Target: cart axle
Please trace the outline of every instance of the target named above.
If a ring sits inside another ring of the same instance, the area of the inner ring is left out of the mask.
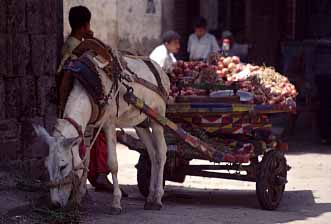
[[[232,174],[220,173],[204,171],[192,170],[189,168],[185,171],[186,175],[191,176],[203,177],[216,178],[234,180],[238,180],[252,182],[256,182],[256,178],[255,177],[247,176],[248,175]]]

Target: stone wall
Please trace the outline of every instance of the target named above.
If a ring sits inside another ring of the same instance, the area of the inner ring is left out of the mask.
[[[122,49],[135,51],[145,55],[149,54],[155,46],[159,45],[162,29],[162,0],[111,0],[72,0],[70,1],[64,1],[64,36],[66,37],[70,31],[68,20],[69,11],[72,6],[81,5],[87,6],[92,13],[92,18],[91,25],[96,37],[100,39],[114,47]],[[149,1],[154,7],[155,11],[150,13],[147,11]]]
[[[59,48],[62,44],[62,32],[63,28],[62,23],[62,1],[56,0],[0,0],[0,162],[19,159],[27,159],[41,157],[47,153],[44,147],[36,147],[36,145],[30,145],[34,142],[31,122],[40,124],[45,126],[49,129],[55,117],[55,106],[49,102],[54,93],[55,80],[54,77],[58,62]]]

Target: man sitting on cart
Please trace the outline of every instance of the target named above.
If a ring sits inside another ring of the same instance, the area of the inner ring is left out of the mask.
[[[163,36],[163,43],[159,46],[154,49],[150,55],[150,59],[154,61],[160,65],[164,71],[169,72],[171,72],[174,63],[178,62],[177,61],[174,55],[174,54],[179,53],[178,52],[180,48],[180,36],[177,32],[173,31],[167,31]]]

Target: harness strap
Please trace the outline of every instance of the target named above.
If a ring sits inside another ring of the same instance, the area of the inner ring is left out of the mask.
[[[69,117],[64,117],[66,118],[62,118],[68,121],[76,130],[79,135],[79,137],[83,137],[84,136],[83,133],[81,125],[80,125],[73,119]]]
[[[151,60],[147,59],[142,59],[142,61],[146,64],[153,74],[157,82],[158,87],[163,96],[167,96],[168,95],[167,92],[164,87],[162,83],[160,75],[155,66],[152,62]]]
[[[136,76],[135,78],[134,76],[134,81],[139,84],[140,84],[149,89],[155,92],[160,96],[162,97],[165,102],[167,102],[168,96],[167,94],[160,90],[160,88],[152,83]]]
[[[156,69],[154,65],[149,61],[150,62],[153,69],[148,66],[151,70],[157,81],[158,85],[158,86],[146,80],[141,78],[135,73],[127,66],[125,68],[130,77],[123,77],[128,79],[126,80],[130,82],[131,82],[131,80],[141,85],[155,92],[160,96],[162,97],[165,102],[167,102],[168,96],[168,94],[163,85],[160,78],[159,74]],[[148,65],[146,62],[146,61],[150,60],[145,58],[144,62]]]
[[[92,108],[91,119],[90,117],[89,124],[95,124],[100,118],[104,113],[104,108],[100,107],[97,103],[96,104],[94,100],[90,95],[89,93],[88,96],[89,97]]]

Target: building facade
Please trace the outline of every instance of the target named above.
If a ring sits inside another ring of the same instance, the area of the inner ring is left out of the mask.
[[[292,52],[298,52],[296,46],[302,47],[301,41],[307,39],[330,38],[331,2],[327,0],[273,0],[269,1],[259,0],[137,0],[72,0],[68,1],[52,0],[0,0],[0,161],[41,158],[46,154],[45,147],[34,142],[33,131],[31,123],[37,123],[43,125],[50,131],[56,118],[54,99],[55,81],[54,77],[59,60],[60,49],[64,39],[69,34],[68,13],[71,6],[78,5],[86,5],[92,12],[92,28],[96,36],[108,44],[116,48],[134,51],[143,55],[148,55],[154,47],[161,43],[161,37],[163,32],[170,29],[178,31],[182,37],[182,53],[177,57],[185,59],[186,42],[189,34],[193,31],[193,24],[194,18],[200,15],[207,18],[209,25],[209,30],[219,37],[221,30],[231,30],[239,41],[251,44],[249,55],[251,61],[257,64],[263,64],[279,66],[282,55],[290,56]],[[329,71],[328,54],[323,54],[325,63],[325,71]],[[309,49],[305,55],[311,59],[314,54],[310,42]],[[317,70],[311,66],[305,66],[309,74]],[[288,42],[297,41],[293,46]]]

